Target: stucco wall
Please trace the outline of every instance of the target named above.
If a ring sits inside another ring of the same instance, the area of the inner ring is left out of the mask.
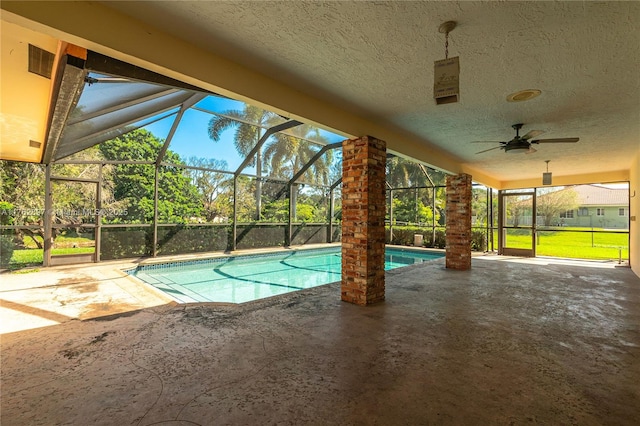
[[[631,197],[630,202],[630,216],[636,220],[630,220],[630,261],[632,268],[636,275],[640,276],[640,190],[640,150],[631,166],[630,173],[630,193]]]

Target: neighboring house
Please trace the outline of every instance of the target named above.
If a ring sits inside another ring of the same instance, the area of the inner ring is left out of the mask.
[[[579,207],[574,210],[569,210],[560,214],[557,220],[557,223],[564,226],[581,227],[591,227],[613,229],[629,229],[629,193],[627,188],[612,188],[596,185],[577,185],[566,189],[573,189],[578,195]]]

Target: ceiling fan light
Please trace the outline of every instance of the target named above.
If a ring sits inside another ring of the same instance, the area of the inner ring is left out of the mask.
[[[526,153],[530,150],[528,144],[513,144],[509,145],[509,144],[503,147],[506,153],[516,154],[517,153]]]
[[[541,90],[535,89],[526,89],[511,94],[506,97],[508,102],[517,102],[526,101],[535,98],[541,94]]]

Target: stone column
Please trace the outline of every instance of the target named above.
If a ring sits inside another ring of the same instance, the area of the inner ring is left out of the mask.
[[[471,175],[465,174],[461,174],[453,176],[447,176],[446,183],[446,268],[461,270],[467,270],[471,268],[471,210],[472,188],[472,180]]]
[[[385,189],[386,143],[369,136],[343,141],[342,220],[342,272],[341,299],[354,304],[365,305],[383,301],[385,296],[385,276],[384,267],[385,233],[384,221],[386,208]]]

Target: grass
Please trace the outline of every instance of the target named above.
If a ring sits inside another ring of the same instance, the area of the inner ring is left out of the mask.
[[[9,265],[9,269],[19,269],[27,266],[42,265],[43,261],[43,250],[35,248],[36,249],[22,249],[14,250]],[[95,251],[94,247],[79,247],[75,248],[56,248],[52,249],[52,256],[69,254],[92,253]]]
[[[41,271],[40,270],[40,268],[33,268],[31,269],[21,269],[12,271],[12,274],[27,274],[37,272]]]
[[[58,247],[66,247],[70,248],[77,247],[87,247],[92,246],[96,243],[93,239],[84,237],[76,236],[68,236],[61,234],[63,235],[57,235],[55,239],[55,245]],[[31,237],[25,236],[23,239],[25,247],[34,249],[37,248],[37,245]],[[39,236],[35,236],[36,240],[41,244],[43,244],[43,239]]]
[[[569,228],[569,231],[537,231],[536,255],[569,258],[608,260],[612,259],[617,260],[620,255],[624,259],[629,259],[629,247],[628,234],[619,232],[594,233],[588,232],[570,232],[581,230],[591,231],[591,227],[587,229]],[[513,248],[531,248],[531,234],[527,231],[510,229],[507,233],[507,246]]]
[[[52,249],[52,256],[71,254],[92,253],[95,251],[95,242],[93,239],[80,236],[69,236],[65,233],[61,233],[55,237],[55,248]],[[29,266],[43,265],[43,250],[37,246],[33,238],[26,236],[23,239],[25,249],[16,249],[13,253],[8,266],[11,271]],[[44,242],[41,236],[35,236],[36,240],[41,244]]]
[[[52,252],[52,256],[72,254],[93,253],[95,250],[95,241],[92,233],[82,233],[78,234],[72,230],[64,230],[56,235]],[[14,250],[8,265],[8,269],[14,271],[23,268],[33,266],[40,266],[43,262],[43,249],[38,247],[36,240],[42,247],[43,241],[41,236],[37,235],[32,238],[26,235],[23,238],[23,248]]]

